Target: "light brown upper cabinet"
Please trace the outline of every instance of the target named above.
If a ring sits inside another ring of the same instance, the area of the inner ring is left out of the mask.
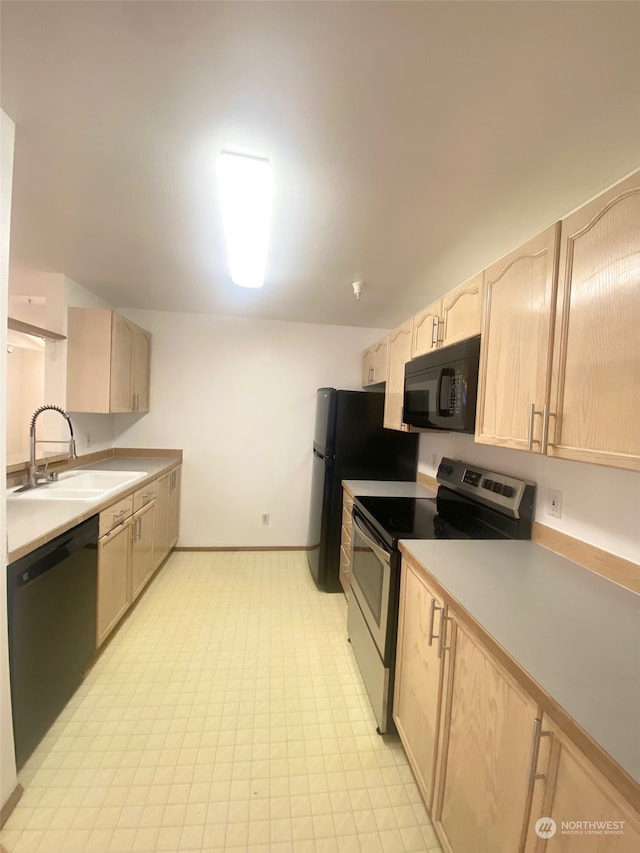
[[[547,454],[553,456],[640,470],[640,332],[640,171],[631,176],[562,221],[557,314],[553,358]]]
[[[640,403],[640,171],[485,270],[485,297],[475,441],[538,452],[557,457],[640,470],[640,431],[637,427]]]
[[[66,406],[70,411],[103,413],[122,412],[145,412],[149,410],[150,351],[151,337],[149,333],[115,312],[106,309],[84,308],[69,308],[68,315],[67,348],[67,397]]]
[[[411,357],[414,358],[441,347],[446,346],[479,334],[481,325],[482,293],[483,278],[481,273],[448,293],[439,300],[433,303],[414,316]]]
[[[411,353],[413,326],[413,319],[410,319],[397,328],[388,335],[388,372],[385,395],[384,412],[384,427],[399,430],[408,431],[409,427],[402,422],[402,416],[404,393],[404,379],[405,365],[411,358]]]
[[[414,358],[427,353],[437,348],[439,344],[438,335],[442,302],[441,298],[425,308],[413,317],[413,328],[411,357]]]
[[[476,422],[476,442],[541,452],[543,423],[548,417],[549,359],[552,344],[559,228],[558,224],[549,228],[487,269],[484,275],[485,296]]]
[[[362,369],[362,386],[366,387],[370,385],[386,382],[387,378],[387,336],[369,347],[363,352]]]

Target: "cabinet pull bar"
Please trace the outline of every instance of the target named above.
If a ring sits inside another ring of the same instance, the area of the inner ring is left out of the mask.
[[[442,612],[441,624],[438,636],[439,641],[438,646],[438,657],[439,659],[443,657],[444,652],[450,650],[450,646],[445,645],[446,629],[446,623],[452,618],[445,615],[445,607],[439,608]]]
[[[543,731],[541,728],[541,720],[537,716],[534,720],[531,753],[531,760],[529,772],[527,789],[530,794],[536,780],[540,780],[545,778],[545,773],[536,773],[536,769],[538,761],[540,743],[541,737],[549,737],[552,731]]]
[[[432,323],[432,328],[431,349],[435,348],[437,344],[437,318],[433,318]]]
[[[435,598],[432,598],[431,601],[429,618],[428,639],[428,645],[432,647],[434,636],[433,632],[435,612],[436,605]]]
[[[542,418],[542,427],[541,450],[541,454],[546,454],[548,445],[549,412],[549,406],[545,403],[543,407]]]
[[[129,508],[125,508],[120,511],[121,512],[115,513],[113,515],[113,519],[115,520],[121,517],[129,512]]]
[[[529,404],[528,421],[528,436],[527,447],[529,451],[533,451],[533,424],[535,412],[535,405],[533,402]]]

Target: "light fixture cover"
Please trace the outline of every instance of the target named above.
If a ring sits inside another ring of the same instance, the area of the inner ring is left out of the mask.
[[[216,158],[216,169],[228,258],[232,281],[239,286],[255,288],[263,286],[264,281],[268,238],[273,192],[273,180],[271,166],[267,160],[238,154],[223,152]]]

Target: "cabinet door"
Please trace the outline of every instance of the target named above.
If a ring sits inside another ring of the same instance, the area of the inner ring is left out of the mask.
[[[172,470],[169,474],[169,491],[168,514],[167,532],[168,544],[168,550],[174,547],[177,542],[179,533],[180,488],[181,471],[180,466]]]
[[[640,815],[627,804],[580,750],[544,715],[541,726],[546,739],[542,739],[535,784],[537,789],[533,804],[527,836],[526,853],[601,853],[636,853],[640,848]],[[550,838],[541,838],[536,832],[536,822],[542,818],[550,818],[556,823],[555,832]],[[602,828],[594,833],[590,827],[575,825],[585,821],[600,823]],[[563,827],[563,822],[574,825]]]
[[[134,325],[133,330],[132,379],[132,390],[135,411],[149,412],[150,363],[151,337],[149,333]]]
[[[169,551],[168,528],[169,494],[169,484],[170,474],[166,474],[157,480],[155,519],[154,529],[153,550],[153,560],[154,570],[161,563]]]
[[[349,494],[344,491],[341,536],[341,545],[339,571],[339,579],[344,592],[347,598],[350,592],[351,541],[352,529],[352,516],[353,500]]]
[[[640,470],[640,431],[637,426],[640,407],[640,264],[640,171],[562,221],[557,325],[554,350],[548,455]]]
[[[374,372],[373,374],[375,383],[379,383],[386,382],[387,378],[388,359],[387,354],[387,339],[386,337],[374,345]]]
[[[531,760],[531,743],[538,710],[534,702],[465,628],[457,624],[453,670],[446,706],[441,778],[434,821],[447,850],[459,853],[518,853],[524,844],[529,800],[528,782]]]
[[[97,626],[97,647],[101,645],[126,611],[130,603],[130,528],[131,519],[127,520],[99,539],[98,546]]]
[[[131,520],[132,532],[131,577],[131,602],[136,599],[150,578],[154,570],[153,555],[153,543],[155,512],[156,502],[152,501],[133,515]]]
[[[425,354],[438,347],[439,339],[439,332],[440,314],[442,306],[442,301],[438,300],[428,306],[413,317],[412,339],[411,352],[411,358]]]
[[[394,701],[394,720],[427,808],[431,810],[434,786],[444,664],[445,659],[439,652],[439,634],[448,627],[443,602],[428,584],[423,571],[404,557],[402,567]]]
[[[483,281],[483,277],[481,272],[443,297],[441,313],[441,328],[438,335],[441,346],[446,346],[473,336],[480,334],[481,324]]]
[[[543,410],[548,400],[549,365],[552,342],[556,281],[556,260],[559,226],[555,224],[487,269],[484,275],[486,304],[483,320],[476,425],[476,441],[516,449],[542,451]],[[531,419],[531,406],[535,414]]]
[[[363,352],[362,367],[362,386],[367,387],[375,382],[374,376],[375,366],[375,352],[373,347],[369,347]]]
[[[110,406],[112,412],[129,412],[133,410],[133,397],[131,368],[134,348],[134,333],[133,328],[127,320],[114,312],[112,316],[111,382],[110,395]]]
[[[390,333],[388,339],[388,374],[385,393],[384,416],[384,427],[399,430],[408,430],[408,426],[402,424],[402,417],[404,390],[404,376],[405,364],[411,359],[411,353],[413,321],[409,320]]]

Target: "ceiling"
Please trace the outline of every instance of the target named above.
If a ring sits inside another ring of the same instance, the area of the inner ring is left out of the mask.
[[[16,122],[11,263],[67,274],[117,307],[240,314],[269,318],[390,328],[640,164],[640,3],[400,2],[20,2],[0,2],[1,106]],[[265,287],[259,291],[238,289],[229,280],[214,182],[213,159],[221,149],[268,157],[275,171],[275,202]],[[361,301],[354,301],[351,281],[365,280]]]

